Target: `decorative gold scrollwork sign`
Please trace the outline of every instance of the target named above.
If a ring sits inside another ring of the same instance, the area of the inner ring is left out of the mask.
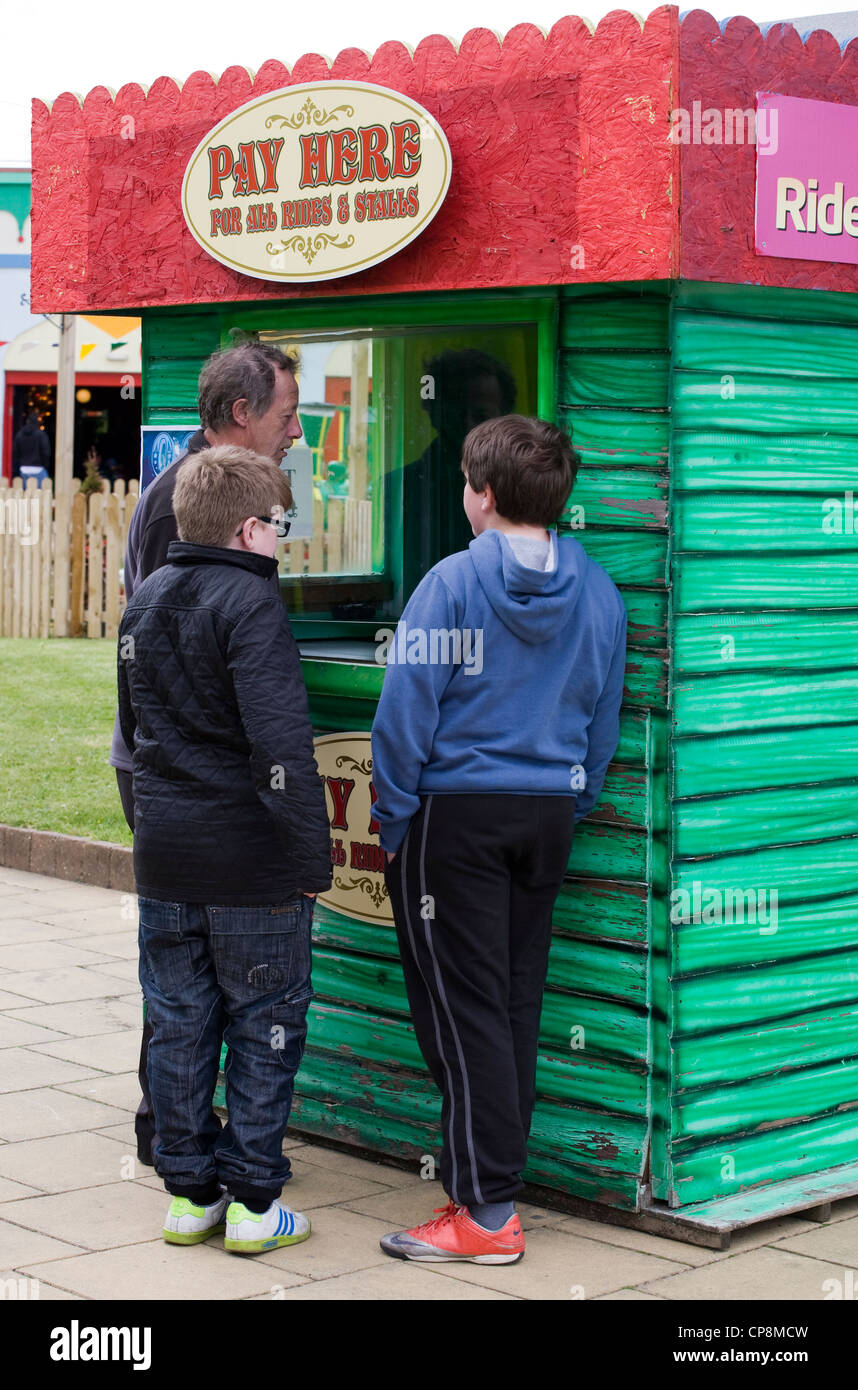
[[[201,141],[188,162],[182,186],[182,206],[187,227],[200,245],[219,262],[254,278],[292,282],[325,280],[354,274],[395,254],[415,239],[437,213],[449,186],[452,168],[449,146],[441,127],[423,107],[399,93],[367,82],[323,82],[288,87],[260,97],[231,113]]]
[[[332,889],[319,897],[318,901],[338,912],[361,921],[393,925],[393,914],[383,874],[385,856],[378,839],[378,827],[372,812],[375,796],[372,781],[372,754],[369,732],[327,734],[315,739],[315,756],[324,784],[331,829]]]

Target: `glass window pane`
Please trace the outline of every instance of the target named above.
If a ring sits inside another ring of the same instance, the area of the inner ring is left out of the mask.
[[[261,330],[260,338],[301,354],[299,417],[304,435],[287,454],[282,466],[289,471],[295,500],[289,537],[278,549],[280,573],[290,585],[292,612],[352,620],[398,617],[412,589],[439,558],[466,547],[473,538],[463,510],[462,444],[468,431],[483,420],[506,413],[535,414],[537,398],[537,328],[535,324],[487,325],[291,335]]]

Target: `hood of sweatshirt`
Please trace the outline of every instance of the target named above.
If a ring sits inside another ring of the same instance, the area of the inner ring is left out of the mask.
[[[588,559],[583,548],[573,541],[560,544],[556,532],[550,531],[554,564],[551,570],[542,571],[525,566],[519,561],[502,533],[488,528],[470,543],[469,552],[481,586],[496,615],[516,637],[535,645],[551,640],[574,611],[581,593],[583,572]]]

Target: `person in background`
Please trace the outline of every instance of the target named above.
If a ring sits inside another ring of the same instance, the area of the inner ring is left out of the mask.
[[[437,562],[412,595],[400,620],[403,656],[391,645],[372,734],[374,805],[417,1042],[443,1098],[441,1180],[451,1202],[435,1220],[381,1238],[382,1250],[399,1259],[432,1262],[456,1260],[496,1264],[518,1261],[526,1248],[514,1200],[521,1187],[534,1102],[538,1034],[556,898],[567,870],[575,824],[593,808],[618,741],[626,652],[626,613],[619,590],[576,540],[554,530],[572,488],[579,460],[566,433],[543,421],[512,415],[487,420],[469,433],[463,447],[464,508],[474,536],[468,548]],[[414,632],[423,634],[424,660],[415,662]]]
[[[330,830],[297,647],[279,594],[270,582],[277,569],[275,552],[292,500],[287,477],[270,459],[233,445],[201,450],[180,470],[172,500],[180,539],[169,545],[165,563],[136,589],[120,622],[118,675],[120,725],[127,746],[133,747],[134,869],[139,901],[140,980],[153,1030],[147,1056],[156,1132],[155,1168],[173,1198],[161,1233],[168,1243],[194,1245],[226,1226],[225,1248],[236,1253],[259,1253],[308,1238],[310,1221],[278,1200],[291,1168],[282,1151],[297,1070],[303,1053],[311,988],[311,929],[314,896],[331,885]],[[228,1119],[224,1128],[210,1108],[220,1060],[222,1033],[229,1049],[225,1072]]]
[[[171,501],[183,465],[208,446],[234,444],[267,457],[279,465],[289,449],[302,433],[298,418],[297,358],[270,344],[247,342],[214,354],[203,367],[199,380],[198,405],[201,428],[190,437],[187,451],[145,489],[132,515],[125,558],[124,581],[127,599],[131,599],[140,583],[166,562],[168,546],[179,537]],[[151,1030],[145,1019],[138,1072],[143,1096],[135,1118],[139,1161],[151,1167],[154,1130],[148,1085],[146,1057]],[[134,831],[134,807],[132,789],[132,753],[124,742],[117,713],[109,761],[115,770],[123,811],[130,830]],[[270,577],[271,588],[280,596],[276,568]]]
[[[38,417],[35,412],[31,411],[22,427],[18,430],[13,439],[12,454],[13,469],[16,476],[20,476],[25,484],[32,477],[40,484],[50,476],[51,454],[50,440],[39,424]]]
[[[448,349],[423,364],[424,377],[432,387],[422,404],[436,433],[422,454],[403,469],[403,551],[409,585],[414,587],[440,558],[466,548],[473,536],[461,506],[461,461],[463,441],[471,429],[486,420],[513,412],[516,402],[516,382],[508,366],[499,359],[477,348]]]

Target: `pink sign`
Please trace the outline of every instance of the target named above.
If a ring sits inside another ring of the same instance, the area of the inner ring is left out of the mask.
[[[858,264],[858,167],[855,153],[858,148],[858,106],[791,97],[769,92],[757,92],[757,140],[755,246],[757,254],[787,258]]]

